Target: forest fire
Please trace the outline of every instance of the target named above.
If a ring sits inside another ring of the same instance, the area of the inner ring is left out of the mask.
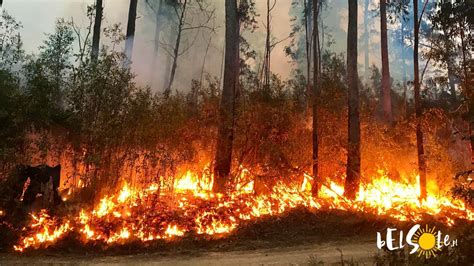
[[[278,215],[296,207],[305,207],[311,210],[332,209],[366,213],[394,218],[403,221],[420,221],[423,215],[431,215],[448,226],[453,225],[455,219],[474,220],[474,212],[465,206],[463,202],[444,196],[429,194],[426,200],[419,203],[419,185],[392,181],[383,171],[379,171],[380,175],[373,178],[372,182],[361,186],[356,200],[350,201],[342,197],[343,187],[333,182],[323,187],[318,200],[310,195],[309,175],[304,178],[303,185],[278,183],[268,195],[258,195],[252,194],[254,181],[244,185],[237,185],[239,189],[229,195],[215,194],[209,191],[213,180],[212,176],[200,176],[189,171],[175,180],[173,191],[167,191],[160,188],[159,184],[152,184],[143,189],[133,188],[125,183],[117,194],[104,196],[97,205],[90,209],[82,209],[79,213],[62,218],[52,217],[44,211],[32,215],[32,224],[24,229],[24,234],[20,242],[13,248],[20,252],[30,248],[42,248],[52,245],[67,234],[77,232],[82,243],[99,242],[109,245],[121,244],[131,241],[145,242],[160,239],[171,240],[188,235],[211,235],[223,237],[234,231],[243,222],[263,217]],[[248,171],[242,171],[245,176]]]
[[[474,65],[472,1],[396,0],[391,1],[243,0],[139,0],[23,1],[0,0],[0,240],[0,264],[89,264],[100,263],[192,265],[304,265],[466,265],[474,262],[474,96]],[[420,256],[410,256],[410,241],[421,249]],[[30,9],[41,15],[32,19]]]

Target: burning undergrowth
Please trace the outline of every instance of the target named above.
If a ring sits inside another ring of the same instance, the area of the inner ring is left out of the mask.
[[[188,171],[180,177],[174,179],[173,190],[165,190],[158,184],[152,184],[143,188],[133,188],[125,182],[117,193],[106,195],[94,206],[81,208],[63,215],[52,216],[45,211],[31,214],[31,224],[22,229],[20,241],[13,248],[21,252],[31,249],[47,248],[66,238],[71,238],[85,245],[99,245],[106,248],[127,245],[138,242],[147,244],[159,241],[171,242],[190,237],[205,239],[221,239],[230,237],[248,223],[266,218],[279,217],[295,209],[304,208],[311,212],[335,210],[401,221],[415,222],[424,220],[428,217],[447,226],[455,225],[456,220],[474,220],[474,212],[461,201],[445,196],[430,194],[426,200],[420,203],[418,197],[419,188],[417,184],[391,181],[383,171],[379,171],[379,176],[372,177],[372,182],[361,185],[357,200],[349,201],[342,197],[343,187],[332,182],[323,187],[319,198],[312,198],[309,189],[309,176],[305,176],[302,184],[292,184],[278,183],[272,188],[270,193],[258,195],[254,193],[254,182],[237,185],[236,189],[228,195],[214,194],[209,191],[213,181],[211,176],[201,176]],[[249,175],[248,171],[242,171],[242,175]]]

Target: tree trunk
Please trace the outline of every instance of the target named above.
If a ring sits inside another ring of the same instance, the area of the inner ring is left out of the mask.
[[[348,199],[355,199],[359,187],[360,171],[360,132],[359,109],[359,94],[358,85],[357,62],[357,0],[348,0],[349,4],[347,48],[347,71],[348,93],[348,153],[346,175],[344,194]]]
[[[466,38],[464,30],[464,26],[460,23],[459,27],[460,29],[461,46],[462,58],[462,65],[464,76],[464,88],[467,101],[468,117],[468,132],[470,144],[471,152],[471,165],[474,165],[474,134],[473,130],[474,124],[474,115],[472,115],[474,112],[474,91],[472,90],[471,83],[472,79],[470,73],[468,69],[469,65],[466,49],[468,44],[466,42]],[[471,65],[472,67],[472,61],[470,61]]]
[[[369,6],[370,2],[369,0],[365,0],[364,7],[364,52],[365,50],[364,57],[364,72],[366,80],[369,80],[370,75],[369,70],[370,72],[369,57],[369,31],[368,27],[369,21]]]
[[[312,95],[311,90],[312,86],[311,85],[311,38],[310,23],[311,23],[310,19],[311,19],[310,15],[312,11],[310,8],[312,4],[311,5],[312,0],[309,0],[309,3],[307,3],[307,0],[304,0],[304,7],[305,13],[304,17],[305,29],[305,38],[306,60],[306,65],[307,69],[306,74],[306,90],[305,94],[304,107],[309,108],[309,103]]]
[[[232,147],[234,135],[235,111],[236,99],[238,92],[239,68],[239,25],[237,11],[237,0],[225,0],[225,11],[226,15],[225,32],[225,64],[222,96],[219,111],[219,124],[218,135],[215,158],[214,175],[213,191],[221,193],[226,191],[230,173],[232,154]]]
[[[401,30],[400,28],[401,33],[401,37],[400,41],[401,49],[402,79],[403,85],[403,113],[406,119],[410,116],[408,114],[407,97],[407,70],[406,65],[405,44],[404,42],[405,38],[405,21],[402,14],[401,21]]]
[[[161,21],[160,21],[162,13],[162,7],[163,5],[162,0],[159,1],[159,6],[156,12],[155,17],[156,25],[155,23],[154,44],[154,49],[153,53],[154,53],[153,57],[152,66],[150,70],[150,81],[152,85],[153,85],[156,80],[155,73],[156,73],[157,63],[160,61],[159,56],[159,46],[161,30]]]
[[[452,102],[455,103],[457,99],[456,93],[455,86],[454,68],[453,63],[451,58],[448,58],[447,63],[447,69],[448,79],[451,97]]]
[[[103,7],[102,0],[98,0],[96,1],[95,12],[95,17],[93,33],[92,47],[91,56],[92,61],[97,61],[99,54],[100,44],[101,26],[103,15]]]
[[[125,51],[126,58],[126,62],[125,64],[126,68],[130,68],[130,66],[132,62],[132,56],[134,41],[135,29],[137,10],[137,0],[130,0],[130,3],[128,16],[128,20],[126,36]]]
[[[185,20],[186,9],[187,5],[187,0],[184,0],[183,5],[181,8],[181,11],[179,19],[178,30],[175,45],[173,51],[173,55],[172,59],[173,61],[170,75],[169,82],[164,92],[165,98],[169,97],[174,79],[176,71],[178,58],[179,56],[179,52],[181,40],[182,33]]]
[[[213,33],[211,33],[209,37],[209,38],[205,51],[201,68],[200,77],[199,85],[199,89],[203,88],[202,87],[203,80],[205,69],[206,61],[210,46],[212,41]],[[197,98],[197,95],[196,96]]]
[[[420,200],[425,200],[427,195],[426,188],[426,164],[424,154],[424,148],[422,126],[422,111],[420,91],[419,68],[418,54],[419,38],[418,6],[418,1],[414,0],[413,3],[414,25],[414,86],[416,121],[416,135],[417,145],[418,163],[420,182]]]
[[[380,17],[381,39],[381,47],[382,69],[382,88],[383,104],[384,118],[386,122],[391,123],[393,119],[392,115],[391,98],[390,78],[389,65],[388,51],[387,30],[387,25],[386,2],[388,0],[380,0]]]
[[[267,89],[268,89],[270,85],[271,65],[271,13],[270,0],[267,0],[266,3],[267,8],[266,13],[266,32],[265,47],[264,56],[260,81],[260,87]]]
[[[162,87],[166,89],[167,88],[169,84],[169,80],[170,76],[169,74],[171,70],[172,60],[173,59],[169,56],[166,56],[165,61],[165,68],[162,74],[162,79],[163,83]],[[172,43],[174,39],[172,34],[169,34],[167,43]]]
[[[313,91],[312,95],[313,117],[313,129],[312,133],[313,147],[313,152],[312,157],[313,161],[312,166],[313,176],[312,191],[312,195],[317,198],[321,183],[319,179],[319,174],[318,170],[319,162],[319,156],[318,151],[319,147],[318,132],[318,110],[319,90],[320,92],[319,84],[320,86],[319,69],[320,64],[319,61],[319,29],[318,25],[319,13],[319,0],[315,0],[312,5],[313,9],[313,33],[312,35],[313,39],[312,43],[313,53],[313,60],[314,64],[313,71]]]

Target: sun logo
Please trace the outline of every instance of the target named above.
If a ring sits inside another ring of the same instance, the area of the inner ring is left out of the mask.
[[[419,255],[417,256],[424,256],[427,258],[433,257],[437,254],[435,253],[441,250],[436,245],[439,241],[438,236],[435,232],[435,227],[431,228],[429,228],[427,224],[425,228],[426,229],[421,228],[417,230],[417,231],[413,237],[413,242],[418,244],[420,248],[419,249],[418,251]]]

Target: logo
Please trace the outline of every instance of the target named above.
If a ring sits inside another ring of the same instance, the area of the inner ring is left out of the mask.
[[[424,256],[428,258],[436,256],[436,253],[440,251],[445,247],[453,247],[457,246],[457,239],[450,239],[449,234],[444,234],[439,230],[436,231],[436,227],[431,228],[427,225],[423,229],[419,224],[415,224],[408,232],[404,239],[404,232],[395,228],[387,228],[385,236],[385,241],[382,237],[382,233],[377,232],[377,248],[382,249],[385,245],[389,251],[392,251],[404,248],[406,246],[412,247],[410,254],[418,253],[418,256]],[[398,231],[398,239],[396,237]]]

